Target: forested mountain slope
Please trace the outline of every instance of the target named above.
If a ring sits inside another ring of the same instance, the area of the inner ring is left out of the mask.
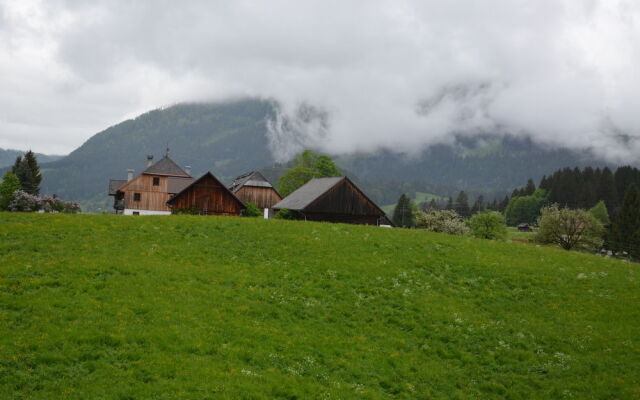
[[[266,121],[274,115],[273,102],[254,99],[246,99],[226,103],[182,104],[149,112],[111,127],[95,135],[64,159],[45,164],[43,170],[44,180],[43,193],[55,193],[64,198],[80,201],[86,210],[109,209],[109,199],[106,194],[106,186],[109,178],[124,178],[129,167],[139,172],[145,167],[147,153],[161,156],[168,145],[171,157],[180,164],[192,166],[194,176],[210,170],[221,179],[227,181],[240,174],[255,169],[264,169],[270,179],[276,180],[284,168],[276,166],[268,147]],[[402,192],[417,191],[448,195],[461,188],[489,192],[506,191],[520,185],[530,177],[536,180],[564,166],[605,165],[603,161],[565,149],[550,149],[542,147],[529,140],[487,134],[477,139],[459,138],[454,146],[439,145],[428,148],[416,157],[410,157],[387,150],[371,154],[359,153],[335,157],[337,164],[356,179],[377,203],[385,204],[394,202]]]

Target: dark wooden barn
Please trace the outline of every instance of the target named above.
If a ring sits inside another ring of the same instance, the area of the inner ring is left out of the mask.
[[[167,203],[168,207],[175,213],[180,212],[192,212],[196,211],[201,215],[216,215],[239,216],[245,207],[242,201],[240,200],[210,172],[207,173],[173,196]]]
[[[245,203],[252,202],[260,209],[270,208],[277,203],[282,200],[282,197],[269,181],[258,171],[252,171],[235,178],[229,187],[230,191],[236,195],[239,199]]]
[[[273,206],[274,211],[285,209],[293,211],[301,219],[316,221],[337,222],[355,224],[378,225],[391,225],[383,210],[371,200],[347,177],[332,177],[330,178],[318,178],[310,181],[284,199]]]

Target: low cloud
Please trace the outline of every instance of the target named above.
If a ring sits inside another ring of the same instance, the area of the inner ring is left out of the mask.
[[[635,115],[640,107],[640,73],[640,5],[633,1],[611,0],[471,1],[311,1],[234,2],[106,1],[82,3],[76,1],[0,1],[0,147],[32,148],[46,152],[68,152],[101,129],[147,110],[182,101],[215,101],[245,96],[275,99],[279,105],[276,119],[266,121],[274,154],[282,161],[301,148],[311,145],[332,153],[361,152],[387,148],[412,154],[431,144],[451,142],[453,136],[498,133],[529,136],[544,144],[590,150],[616,161],[632,161],[640,151],[640,119]]]

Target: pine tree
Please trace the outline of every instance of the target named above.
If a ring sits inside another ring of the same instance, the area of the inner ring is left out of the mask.
[[[24,191],[30,194],[35,194],[36,189],[37,189],[34,185],[34,179],[32,173],[32,171],[24,158],[18,166],[17,166],[15,174],[18,178],[20,182],[21,188]]]
[[[427,205],[426,209],[429,209],[438,210],[439,208],[435,199],[432,199]]]
[[[42,178],[40,170],[35,154],[30,150],[24,155],[23,162],[26,162],[31,172],[32,179],[30,183],[31,190],[30,194],[35,195],[39,195]]]
[[[22,156],[17,156],[13,166],[12,167],[11,172],[15,174],[17,173],[17,170],[20,165],[22,162]]]
[[[484,202],[484,198],[481,194],[476,200],[473,205],[471,209],[471,215],[474,215],[481,212],[485,211],[486,207],[485,203]]]
[[[525,195],[526,196],[531,195],[535,192],[536,188],[535,184],[531,178],[527,181],[526,187],[525,185],[524,189],[521,191],[521,195]]]
[[[618,197],[613,174],[609,168],[605,167],[602,171],[602,175],[601,175],[597,193],[598,197],[598,200],[603,200],[606,205],[610,216],[613,213],[618,204]]]
[[[613,224],[609,242],[612,249],[616,251],[627,251],[632,257],[636,258],[640,257],[640,189],[637,185],[633,184],[626,191],[621,209],[616,219]]]
[[[447,204],[446,202],[445,210],[453,210],[454,208],[453,204],[453,200],[451,196],[448,199]]]
[[[399,198],[393,213],[392,220],[394,224],[399,227],[414,227],[414,206],[410,198],[403,193]]]
[[[467,194],[463,191],[460,191],[456,199],[454,207],[455,211],[463,218],[467,218],[472,214],[469,207]]]
[[[505,211],[508,205],[510,200],[508,195],[506,195],[503,200],[499,203],[498,207],[498,211],[503,212]]]

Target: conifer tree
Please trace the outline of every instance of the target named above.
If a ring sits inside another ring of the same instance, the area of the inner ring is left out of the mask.
[[[445,207],[445,210],[453,210],[454,208],[453,204],[453,200],[451,196],[448,199],[447,203]]]
[[[510,200],[508,195],[505,195],[504,199],[499,203],[498,207],[498,211],[503,212],[505,211],[508,205]]]
[[[455,211],[463,218],[468,218],[471,214],[468,202],[468,196],[464,191],[460,191],[456,199],[454,206]]]
[[[531,178],[527,181],[527,183],[523,190],[521,190],[521,195],[525,195],[526,196],[531,195],[535,192],[536,188],[535,184]]]
[[[618,197],[613,174],[609,168],[605,167],[602,171],[602,175],[601,175],[597,193],[598,197],[598,200],[603,200],[606,205],[610,216],[618,205]]]
[[[415,226],[414,213],[415,206],[414,205],[410,198],[403,193],[399,198],[393,213],[392,220],[395,225],[399,227],[411,227]]]
[[[485,211],[486,207],[485,203],[484,202],[484,198],[481,194],[476,200],[473,205],[471,209],[471,215],[474,215],[481,212]]]
[[[35,154],[30,150],[24,155],[23,162],[26,162],[31,172],[32,179],[30,183],[31,188],[33,192],[28,192],[33,195],[39,195],[41,180],[42,182],[42,178],[40,170]]]
[[[637,185],[633,184],[626,191],[621,209],[616,219],[613,224],[609,242],[612,249],[616,251],[627,251],[633,258],[640,258],[640,189]]]

